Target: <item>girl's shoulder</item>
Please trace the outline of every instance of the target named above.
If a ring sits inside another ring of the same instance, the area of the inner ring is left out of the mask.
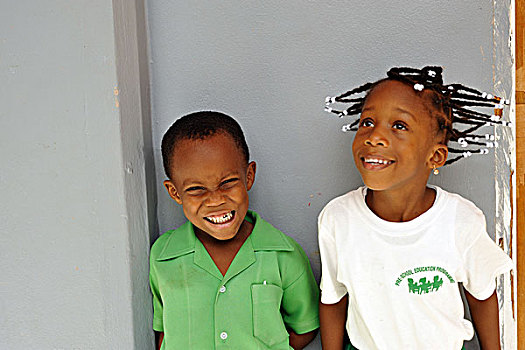
[[[457,193],[453,193],[440,189],[441,193],[445,200],[443,204],[447,208],[444,212],[446,216],[442,219],[446,219],[454,228],[453,232],[455,241],[458,246],[468,246],[481,235],[486,234],[486,221],[484,213],[470,200]]]
[[[456,218],[466,220],[473,221],[484,220],[484,215],[481,209],[477,207],[475,203],[459,194],[446,191],[438,187],[435,187],[445,199],[447,207],[454,207],[456,212]]]
[[[354,213],[359,212],[361,207],[365,204],[364,200],[366,189],[364,186],[357,189],[353,190],[334,198],[327,203],[322,210],[319,216],[319,218],[330,216],[337,216],[339,217],[348,215],[352,215]]]
[[[363,201],[367,189],[363,186],[345,193],[332,199],[326,204],[324,208],[328,208],[346,206],[354,203]]]

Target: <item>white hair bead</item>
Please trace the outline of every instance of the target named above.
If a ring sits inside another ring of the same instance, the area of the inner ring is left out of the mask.
[[[487,97],[487,93],[485,92],[483,92],[481,96],[482,98],[486,98]]]
[[[333,110],[331,107],[325,106],[324,110],[327,112],[332,112]]]
[[[490,94],[487,94],[486,98],[490,100],[491,98],[492,100],[494,96]]]
[[[429,70],[428,73],[429,76],[434,77],[436,76],[436,72],[432,70]]]
[[[417,83],[415,84],[414,85],[414,89],[418,91],[422,91],[424,89],[424,85],[422,84]]]
[[[342,131],[345,132],[351,131],[351,124],[346,124],[348,125],[344,125],[342,128]]]

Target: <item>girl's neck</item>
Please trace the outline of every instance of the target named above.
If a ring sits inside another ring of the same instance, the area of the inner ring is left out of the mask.
[[[400,191],[393,190],[379,191],[368,189],[365,201],[370,210],[379,217],[384,220],[392,222],[404,222],[412,220],[419,216],[431,208],[434,202],[437,193],[432,189],[425,186],[418,189],[413,189],[409,191],[404,190]]]

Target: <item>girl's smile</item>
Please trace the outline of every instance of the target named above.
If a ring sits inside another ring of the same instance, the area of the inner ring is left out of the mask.
[[[363,163],[363,167],[368,170],[381,170],[386,168],[389,166],[394,163],[394,161],[381,157],[383,156],[373,155],[368,155],[370,156],[365,156],[360,158],[361,162]]]

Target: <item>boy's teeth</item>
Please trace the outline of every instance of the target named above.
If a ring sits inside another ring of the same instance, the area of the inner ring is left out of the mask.
[[[226,222],[232,219],[233,215],[232,211],[228,213],[221,216],[211,216],[207,217],[208,220],[216,224],[221,224]]]

